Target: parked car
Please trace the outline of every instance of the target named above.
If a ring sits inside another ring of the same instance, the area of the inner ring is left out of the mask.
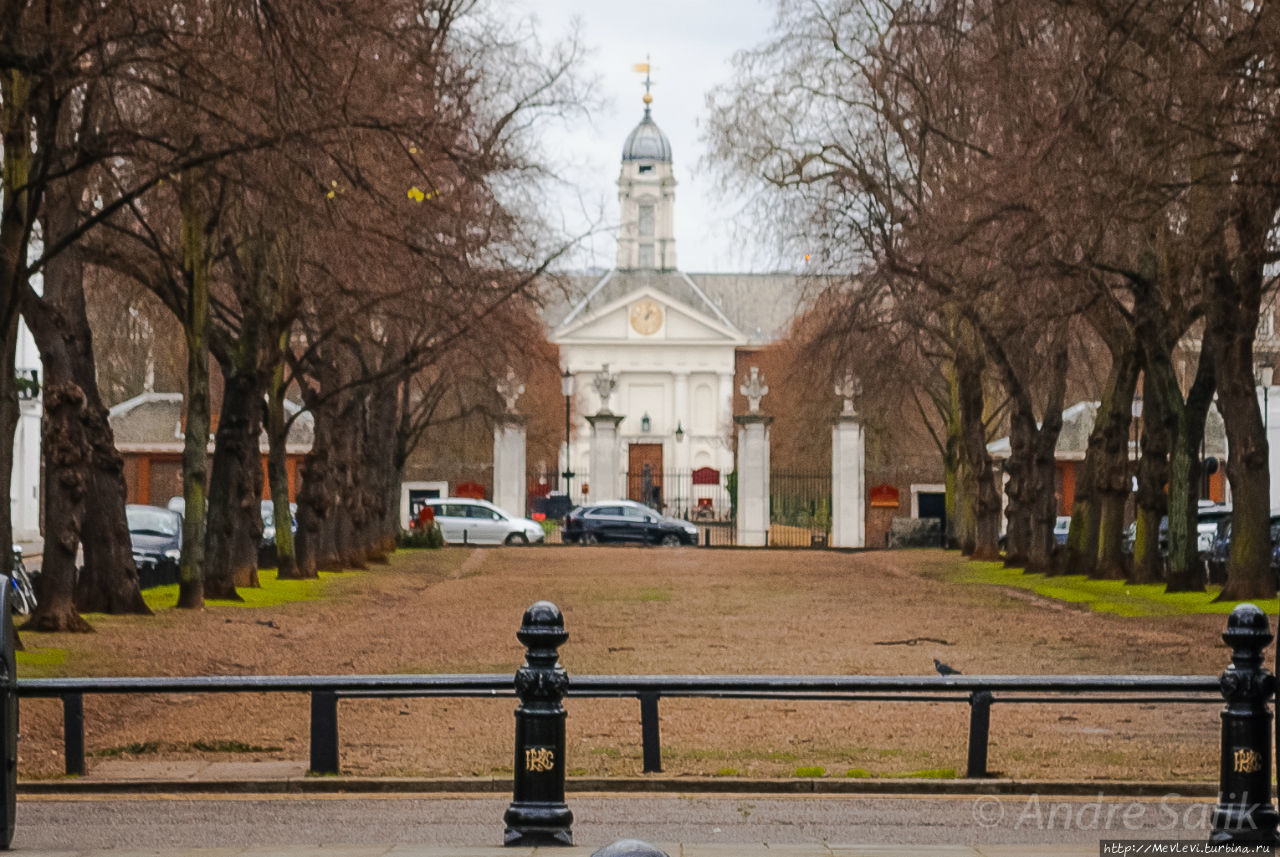
[[[1230,520],[1232,507],[1228,505],[1207,504],[1202,501],[1197,513],[1197,550],[1202,559],[1207,559],[1212,550],[1222,522]]]
[[[1232,507],[1228,505],[1221,505],[1201,500],[1197,512],[1197,550],[1201,558],[1208,562],[1223,523],[1230,520]],[[1158,537],[1158,545],[1161,556],[1168,556],[1168,516],[1162,516],[1159,526]],[[1122,539],[1122,552],[1132,556],[1136,533],[1136,522],[1131,522]]]
[[[516,517],[487,501],[464,498],[447,497],[427,499],[426,503],[434,510],[435,521],[446,544],[494,544],[521,545],[544,542],[545,533],[541,525],[531,519]]]
[[[588,545],[600,542],[635,542],[643,544],[682,545],[697,545],[698,528],[689,522],[661,515],[652,509],[634,501],[606,501],[575,508],[564,519],[561,533],[564,542]]]
[[[174,511],[154,506],[131,504],[125,507],[133,554],[139,577],[139,584],[143,588],[177,582],[182,546],[182,515]]]
[[[1065,546],[1069,534],[1071,518],[1070,516],[1057,516],[1055,520],[1054,530],[1053,530],[1055,542],[1057,546]],[[1007,543],[1008,535],[1007,532],[1000,534],[998,541],[998,548],[1003,551],[1007,549]]]
[[[1232,518],[1228,516],[1219,521],[1211,547],[1206,557],[1206,564],[1209,582],[1219,584],[1226,583],[1227,567],[1230,553],[1232,532]],[[1270,567],[1280,577],[1280,511],[1274,509],[1270,515]]]
[[[261,542],[259,548],[259,565],[271,566],[275,564],[276,531],[273,500],[262,500],[260,506],[260,512],[263,526]],[[297,503],[290,503],[290,532],[296,535],[297,528],[296,513]]]

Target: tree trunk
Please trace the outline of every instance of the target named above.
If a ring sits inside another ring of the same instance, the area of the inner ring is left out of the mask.
[[[349,428],[341,437],[335,469],[337,490],[331,498],[333,507],[342,511],[332,520],[335,540],[334,549],[322,569],[333,571],[366,568],[358,536],[366,514],[362,482],[363,448],[366,437],[364,407],[365,389],[357,393],[344,395],[345,404],[341,424]]]
[[[1067,332],[1063,324],[1051,335],[1052,354],[1048,368],[1049,374],[1043,419],[1032,437],[1031,481],[1034,491],[1031,498],[1031,540],[1027,571],[1049,574],[1055,570],[1054,558],[1056,551],[1054,528],[1058,511],[1058,501],[1055,490],[1056,480],[1056,449],[1063,422],[1063,409],[1066,392],[1066,377],[1070,356]],[[1014,375],[1014,367],[1001,355],[1007,374]],[[1030,400],[1030,396],[1021,392],[1017,398]]]
[[[87,457],[88,443],[83,431],[84,396],[78,386],[67,381],[62,367],[56,368],[42,349],[45,374],[42,443],[45,466],[44,494],[45,538],[37,607],[22,629],[38,631],[92,631],[91,626],[79,615],[74,602],[76,562],[89,479]]]
[[[966,463],[973,481],[973,540],[971,544],[962,544],[962,551],[976,560],[999,560],[999,538],[1000,498],[995,485],[990,455],[987,450],[987,440],[984,419],[984,395],[981,358],[970,352],[958,359],[958,376]]]
[[[1128,450],[1132,416],[1132,405],[1139,369],[1136,351],[1131,348],[1115,356],[1106,389],[1095,419],[1094,429],[1090,437],[1090,455],[1097,453],[1098,463],[1096,488],[1098,500],[1098,524],[1095,551],[1096,560],[1092,576],[1103,579],[1124,579],[1127,573],[1122,550],[1125,508],[1131,492],[1131,473]]]
[[[37,607],[23,628],[36,631],[92,631],[91,626],[80,616],[74,601],[77,560],[89,483],[89,443],[84,430],[85,395],[71,377],[67,343],[58,313],[32,295],[27,304],[27,316],[41,356],[44,376],[41,441],[44,470],[43,502],[45,534]],[[55,293],[61,290],[57,282],[65,275],[73,275],[65,257],[55,260],[49,271],[49,283]],[[14,372],[10,368],[5,375],[12,378]]]
[[[294,534],[291,527],[292,513],[290,507],[287,456],[287,417],[284,404],[285,394],[283,349],[287,346],[287,333],[280,336],[268,388],[267,406],[268,462],[268,475],[275,525],[275,550],[278,579],[297,579],[301,577],[296,557]]]
[[[206,598],[242,600],[236,590],[237,586],[258,587],[257,548],[261,540],[261,458],[259,446],[261,427],[261,391],[257,371],[243,371],[229,366],[216,436],[210,481],[205,588]]]
[[[1172,410],[1175,414],[1169,488],[1167,589],[1171,592],[1203,591],[1206,581],[1203,564],[1197,550],[1197,515],[1201,470],[1200,455],[1208,409],[1214,392],[1214,363],[1211,347],[1201,350],[1196,376],[1185,403],[1170,364],[1165,361],[1149,368],[1149,389],[1161,397],[1161,407]]]
[[[1070,525],[1062,570],[1069,575],[1092,575],[1095,566],[1101,514],[1097,472],[1102,465],[1100,461],[1104,454],[1102,448],[1102,436],[1097,423],[1090,435],[1085,457],[1078,471]]]
[[[390,380],[374,387],[370,403],[369,442],[369,488],[370,512],[366,526],[366,545],[368,560],[384,564],[395,549],[396,508],[399,498],[399,473],[397,437],[399,405],[398,384]]]
[[[187,389],[185,399],[185,431],[183,455],[183,492],[185,503],[182,556],[180,562],[178,608],[198,609],[204,606],[206,495],[208,480],[208,446],[210,423],[210,400],[208,354],[209,286],[208,218],[200,201],[201,173],[193,169],[180,178],[180,200],[182,231],[182,260],[187,299],[183,321],[187,353]]]
[[[1005,472],[1009,477],[1005,483],[1006,553],[1005,566],[1024,568],[1027,566],[1031,550],[1032,500],[1034,493],[1030,463],[1035,429],[1034,416],[1015,410],[1009,419],[1010,454],[1004,465]]]
[[[1110,346],[1112,358],[1102,398],[1089,438],[1085,459],[1078,473],[1064,566],[1066,573],[1093,576],[1099,567],[1105,568],[1104,576],[1110,576],[1116,567],[1125,567],[1121,548],[1123,523],[1126,500],[1130,492],[1131,466],[1129,448],[1133,397],[1140,368],[1139,357],[1129,326],[1108,313],[1095,313],[1089,320]],[[1118,468],[1123,482],[1123,492],[1117,509],[1115,491]],[[1103,535],[1104,515],[1107,531]]]
[[[107,409],[101,401],[84,293],[83,263],[74,250],[67,250],[45,266],[43,298],[29,294],[27,315],[37,339],[43,339],[42,352],[56,352],[56,358],[45,357],[46,367],[53,365],[66,374],[58,383],[75,385],[83,398],[80,433],[88,445],[84,453],[84,475],[87,491],[79,533],[84,562],[75,581],[74,601],[81,612],[151,615],[141,593],[125,512],[127,497],[123,459],[116,448]],[[46,236],[63,236],[74,227],[82,182],[69,182],[57,185],[46,197]]]
[[[1232,533],[1226,583],[1217,600],[1226,601],[1273,598],[1277,594],[1276,577],[1271,565],[1269,448],[1254,379],[1254,342],[1263,290],[1266,245],[1272,207],[1267,205],[1267,216],[1258,216],[1240,203],[1222,233],[1221,243],[1238,248],[1233,258],[1226,245],[1220,248],[1208,281],[1214,292],[1203,347],[1214,347],[1219,407],[1223,417],[1229,453],[1226,470],[1233,498]]]
[[[1141,453],[1138,468],[1138,489],[1135,498],[1135,536],[1131,569],[1128,578],[1129,582],[1139,584],[1160,583],[1164,578],[1164,559],[1161,553],[1158,536],[1160,522],[1167,513],[1169,499],[1164,488],[1169,479],[1168,458],[1171,422],[1159,396],[1151,395],[1144,398],[1144,411],[1141,418]]]
[[[945,423],[946,436],[945,445],[945,493],[944,504],[946,517],[942,536],[944,548],[955,550],[960,547],[959,524],[963,501],[961,496],[965,489],[965,483],[962,477],[962,422],[960,413],[958,383],[954,362],[949,362],[945,369],[948,388],[949,406]]]
[[[298,495],[297,565],[299,575],[304,578],[314,578],[321,567],[330,560],[332,530],[330,519],[334,514],[330,502],[329,481],[335,477],[332,463],[335,425],[331,413],[332,401],[312,396],[309,404],[313,418],[313,443],[301,467],[301,484]],[[325,387],[321,378],[321,388]]]
[[[1032,573],[1051,574],[1055,569],[1054,559],[1056,546],[1054,531],[1058,508],[1055,491],[1056,475],[1056,446],[1062,423],[1061,399],[1054,401],[1052,397],[1041,428],[1036,434],[1033,443],[1033,489],[1031,509],[1030,548],[1026,570]]]
[[[1227,469],[1233,500],[1231,545],[1226,583],[1218,599],[1233,601],[1276,597],[1276,577],[1270,565],[1272,550],[1269,519],[1270,485],[1268,466],[1268,447],[1252,382],[1252,360],[1242,365],[1240,360],[1230,368],[1220,365],[1223,382],[1219,391],[1219,402],[1226,426],[1228,449]]]
[[[84,563],[76,589],[76,601],[82,611],[114,614],[152,614],[139,589],[139,579],[133,557],[126,515],[127,488],[124,476],[124,461],[116,447],[107,409],[101,404],[95,380],[92,390],[86,389],[85,417],[87,434],[91,445],[90,469],[91,483],[82,532]],[[77,373],[84,390],[84,376]]]
[[[71,377],[68,343],[58,313],[31,294],[27,304],[27,317],[41,355],[44,376],[41,442],[44,473],[43,496],[45,538],[36,609],[23,628],[38,631],[92,631],[91,626],[80,616],[74,601],[77,559],[89,482],[89,443],[84,431],[84,393]],[[47,283],[54,295],[61,292],[61,279],[78,274],[78,270],[65,255],[49,265]],[[6,377],[13,377],[12,367],[2,370]]]
[[[1037,426],[1034,400],[1023,369],[1011,359],[1000,338],[981,328],[986,351],[1003,379],[1013,407],[1010,419],[1010,455],[1007,466],[1011,476],[1007,488],[1008,545],[1010,555],[1025,557],[1026,572],[1047,574],[1054,571],[1055,544],[1053,531],[1057,510],[1054,488],[1056,479],[1055,452],[1061,425],[1069,351],[1065,325],[1058,324],[1045,341],[1051,352],[1048,366],[1041,369],[1048,381],[1043,418]]]

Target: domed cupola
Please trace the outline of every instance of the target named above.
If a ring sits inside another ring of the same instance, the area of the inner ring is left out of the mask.
[[[624,144],[618,181],[620,214],[618,241],[617,267],[622,270],[676,271],[673,206],[676,181],[673,174],[671,143],[651,118],[652,96],[649,91],[648,63],[635,68],[645,72],[644,117],[628,136]]]
[[[650,160],[669,163],[673,160],[671,146],[666,136],[652,119],[649,106],[646,104],[643,120],[633,130],[625,140],[622,155],[622,161]],[[646,99],[651,97],[646,94]]]

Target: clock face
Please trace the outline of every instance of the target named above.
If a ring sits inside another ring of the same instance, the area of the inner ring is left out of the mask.
[[[631,327],[639,334],[648,335],[655,333],[661,326],[663,322],[663,311],[662,306],[652,299],[644,299],[631,306],[629,315]]]

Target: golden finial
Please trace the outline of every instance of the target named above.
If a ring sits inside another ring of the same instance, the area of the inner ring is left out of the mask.
[[[649,105],[651,105],[653,98],[650,92],[651,84],[650,72],[651,70],[650,58],[647,54],[645,63],[638,63],[633,66],[633,71],[638,72],[643,72],[645,76],[644,84],[645,88],[645,93],[642,99],[645,105],[646,117],[649,112]]]

